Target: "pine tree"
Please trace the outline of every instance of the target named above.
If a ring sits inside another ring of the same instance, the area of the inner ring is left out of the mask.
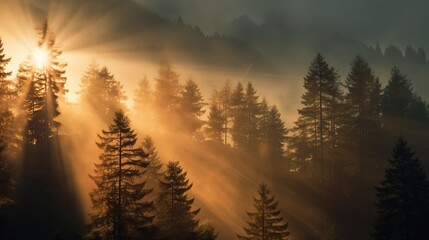
[[[192,134],[203,126],[203,122],[200,118],[205,112],[204,107],[205,105],[203,97],[199,88],[195,81],[190,78],[183,87],[183,89],[181,92],[181,115],[183,123],[184,128],[188,130]]]
[[[207,125],[206,132],[210,138],[217,141],[222,142],[224,122],[224,116],[216,103],[212,103],[210,106],[208,120]]]
[[[281,118],[281,115],[278,110],[276,106],[272,106],[268,112],[267,127],[267,134],[268,138],[266,140],[269,152],[269,156],[272,161],[279,162],[283,157],[284,148],[284,143],[286,139],[287,130],[285,127],[284,123]]]
[[[5,54],[3,54],[4,51],[2,39],[0,37],[0,139],[2,139],[4,151],[15,151],[10,148],[13,146],[17,139],[15,139],[15,117],[12,111],[13,104],[16,99],[14,90],[12,90],[13,86],[13,82],[9,78],[13,72],[7,72],[6,69],[7,66],[11,60],[11,58],[6,58]]]
[[[191,210],[194,199],[188,197],[187,193],[192,187],[192,185],[186,177],[187,173],[183,171],[182,167],[179,164],[179,162],[169,162],[167,166],[167,171],[165,172],[164,179],[160,182],[161,192],[158,202],[158,208],[157,223],[160,229],[162,235],[162,239],[187,240],[198,239],[199,234],[198,229],[198,220],[194,219],[201,209]]]
[[[8,104],[9,97],[11,91],[10,89],[12,85],[12,82],[7,78],[10,77],[12,73],[11,72],[7,72],[6,69],[7,65],[11,62],[11,58],[6,58],[4,51],[2,39],[0,37],[0,101],[1,105],[0,107],[0,111],[4,111],[6,109],[2,109]]]
[[[246,87],[244,98],[244,111],[245,115],[244,120],[242,123],[244,125],[245,135],[245,147],[247,151],[254,152],[257,148],[259,144],[258,140],[259,138],[257,130],[260,112],[260,105],[258,101],[258,97],[252,83],[250,81]]]
[[[260,140],[261,144],[265,144],[267,141],[269,137],[268,132],[268,120],[269,116],[270,108],[267,101],[265,97],[264,97],[261,102],[260,105],[260,117],[258,123],[258,127]]]
[[[146,201],[146,196],[152,191],[145,188],[145,181],[141,181],[147,163],[144,158],[146,156],[141,148],[135,147],[137,140],[136,134],[130,127],[130,122],[127,116],[121,111],[115,113],[114,121],[109,126],[109,130],[103,130],[102,135],[98,135],[100,142],[96,144],[103,152],[100,156],[100,163],[95,164],[95,174],[90,176],[96,185],[96,189],[90,193],[93,206],[93,211],[91,218],[89,237],[100,239],[110,239],[117,240],[133,238],[137,239],[139,236],[148,234],[151,227],[153,217],[147,214],[154,209],[152,202]]]
[[[241,235],[237,235],[238,239],[249,240],[279,240],[288,239],[289,233],[287,230],[288,224],[283,222],[283,217],[280,216],[281,212],[277,209],[278,203],[275,199],[275,196],[272,195],[266,184],[260,184],[258,191],[258,198],[254,198],[254,206],[256,211],[247,213],[250,219],[248,222],[249,227],[244,227],[244,231],[247,232],[245,236]]]
[[[394,67],[391,72],[391,76],[386,87],[383,92],[382,99],[381,107],[384,125],[387,130],[396,134],[394,135],[402,134],[406,134],[409,127],[407,123],[407,114],[411,104],[413,100],[413,92],[410,80],[408,79],[406,75],[402,74],[398,68]]]
[[[135,91],[134,106],[135,111],[137,119],[145,119],[145,121],[141,123],[141,128],[149,131],[153,129],[155,121],[153,97],[153,92],[150,84],[146,76],[139,81],[137,90]]]
[[[243,149],[246,145],[246,129],[244,124],[243,124],[246,120],[246,114],[244,106],[245,106],[245,97],[244,88],[241,83],[237,83],[237,84],[231,95],[231,100],[232,122],[232,126],[231,133],[235,148]]]
[[[163,165],[158,155],[158,152],[155,146],[154,142],[150,136],[144,138],[142,146],[143,151],[148,155],[146,159],[147,164],[145,175],[146,182],[146,186],[148,189],[152,189],[152,191],[149,196],[150,196],[151,200],[155,200],[159,195],[160,191],[159,190],[159,183],[162,179],[163,175],[162,169]]]
[[[88,105],[102,120],[106,122],[113,117],[115,112],[126,107],[123,103],[126,98],[121,84],[109,70],[106,66],[100,68],[97,63],[93,62],[88,67],[81,81],[81,96],[82,102]]]
[[[351,65],[351,69],[345,83],[347,91],[345,97],[346,113],[344,121],[345,126],[342,142],[342,147],[347,148],[351,148],[349,157],[355,156],[359,166],[359,175],[362,181],[364,175],[364,169],[367,169],[371,162],[369,162],[376,152],[379,138],[377,136],[381,130],[380,113],[381,85],[378,78],[375,77],[373,71],[368,64],[362,57],[357,56]]]
[[[158,71],[158,75],[155,80],[154,99],[155,104],[159,112],[162,116],[171,118],[171,114],[177,114],[180,106],[181,95],[180,97],[181,88],[179,80],[179,75],[175,72],[174,72],[169,64],[164,64],[160,66]]]
[[[24,138],[28,144],[35,144],[53,137],[57,134],[60,124],[56,119],[61,114],[58,110],[58,101],[61,100],[66,91],[64,87],[66,80],[65,76],[64,78],[66,63],[61,59],[62,51],[56,47],[55,36],[49,29],[46,21],[38,30],[38,50],[32,53],[32,56],[35,60],[33,64],[28,61],[22,65],[21,73],[25,71],[25,81],[29,82],[20,85],[26,85],[27,89],[23,91],[26,95],[23,105],[24,110],[27,120],[27,124]],[[27,64],[31,64],[31,66],[23,66]]]
[[[292,145],[296,147],[305,147],[308,156],[304,156],[305,159],[309,158],[314,165],[318,167],[322,181],[325,179],[325,159],[334,144],[338,123],[337,119],[338,117],[339,107],[341,99],[338,80],[338,76],[334,68],[329,66],[322,55],[318,54],[310,65],[309,70],[304,79],[304,87],[306,91],[302,97],[302,103],[304,107],[298,111],[299,115],[298,121],[295,123],[294,134],[297,138]],[[294,152],[303,152],[303,149],[295,149]]]
[[[429,226],[429,182],[419,159],[403,139],[399,139],[392,153],[392,158],[388,160],[390,165],[385,171],[385,178],[380,185],[376,187],[378,201],[376,205],[377,209],[377,216],[374,228],[373,237],[378,240],[394,240],[398,239],[415,240],[427,238],[427,230]]]
[[[232,117],[232,101],[230,81],[226,81],[224,85],[220,91],[219,92],[219,109],[220,109],[223,116],[222,118],[223,122],[223,134],[224,144],[228,146],[228,142],[230,131],[231,126],[230,125],[230,120]]]

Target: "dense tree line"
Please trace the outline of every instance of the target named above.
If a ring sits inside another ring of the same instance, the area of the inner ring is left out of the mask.
[[[290,132],[285,126],[278,108],[259,96],[255,87],[250,81],[246,84],[226,82],[220,89],[214,90],[209,102],[205,101],[197,82],[191,79],[182,84],[178,73],[168,64],[161,64],[153,85],[146,77],[141,80],[135,94],[134,111],[138,119],[145,120],[144,132],[162,131],[178,133],[196,141],[209,141],[237,152],[242,152],[263,160],[264,164],[274,164],[281,167],[282,174],[301,173],[326,185],[342,180],[356,179],[356,187],[374,184],[373,176],[386,166],[383,149],[389,148],[389,140],[402,136],[417,145],[417,149],[425,154],[423,146],[428,141],[429,119],[429,107],[414,90],[408,77],[396,67],[392,68],[390,77],[384,89],[368,62],[359,56],[354,59],[346,79],[342,82],[337,70],[319,53],[311,63],[304,79],[304,91],[299,116]],[[109,127],[98,135],[99,158],[90,177],[96,186],[90,194],[92,206],[88,228],[84,239],[217,239],[217,232],[211,225],[199,223],[198,216],[200,209],[194,207],[194,199],[188,194],[193,185],[179,162],[162,162],[152,137],[146,136],[141,143],[131,126],[122,85],[107,68],[91,62],[81,80],[81,104],[97,115]],[[24,210],[31,208],[29,201],[44,202],[40,210],[28,211],[32,214],[48,209],[60,196],[54,193],[62,186],[56,186],[54,170],[47,167],[52,162],[61,162],[58,143],[60,139],[59,105],[64,104],[66,63],[46,22],[38,30],[38,52],[32,53],[20,66],[15,78],[5,68],[11,60],[4,55],[3,43],[0,41],[0,213],[10,205],[24,206]],[[385,172],[385,178],[377,188],[377,217],[373,234],[376,239],[421,239],[427,226],[429,195],[429,185],[424,169],[404,140],[399,139]],[[254,202],[255,212],[248,212],[249,220],[244,235],[238,235],[238,239],[288,239],[288,224],[284,222],[274,197],[266,185],[261,184]],[[10,164],[19,155],[26,161],[32,160],[30,169],[24,168],[16,200],[12,197],[15,190],[14,175]],[[72,220],[63,219],[54,211],[48,211],[49,231],[58,226],[53,222],[58,219],[66,225]],[[409,58],[421,59],[424,54],[407,49]],[[53,205],[54,210],[65,209],[68,205]],[[34,188],[34,184],[43,185],[42,189]],[[42,58],[43,61],[35,62],[33,58]],[[33,234],[45,234],[40,229]],[[33,220],[22,225],[29,227]]]
[[[307,75],[304,79],[305,92],[302,98],[303,108],[299,110],[299,117],[294,126],[289,144],[292,154],[289,156],[295,168],[302,172],[306,172],[324,181],[333,180],[345,174],[345,169],[353,169],[350,174],[361,180],[373,174],[380,162],[380,149],[386,148],[386,141],[401,135],[422,145],[429,124],[428,119],[428,106],[413,90],[410,80],[396,67],[392,68],[391,75],[385,88],[382,88],[380,82],[367,62],[359,56],[352,62],[350,71],[345,82],[341,84],[335,71],[319,53],[311,64]]]

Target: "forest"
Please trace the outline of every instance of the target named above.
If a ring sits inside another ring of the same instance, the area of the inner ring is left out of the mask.
[[[405,240],[427,239],[429,223],[429,147],[429,106],[424,99],[427,93],[415,88],[408,72],[415,64],[428,66],[424,50],[407,47],[405,55],[393,45],[382,51],[380,46],[367,48],[377,57],[377,66],[390,64],[390,73],[384,80],[375,75],[374,57],[364,54],[350,58],[346,76],[320,52],[307,63],[306,74],[300,79],[303,90],[295,121],[288,125],[281,107],[273,103],[271,95],[261,95],[256,82],[223,80],[221,86],[209,90],[211,94],[204,94],[198,80],[176,70],[174,61],[159,61],[154,78],[142,76],[132,96],[126,93],[123,80],[117,78],[110,67],[95,59],[88,64],[79,81],[78,102],[68,99],[67,81],[68,61],[48,20],[37,25],[33,41],[36,46],[19,65],[17,71],[10,71],[11,54],[7,42],[0,40],[0,239],[59,239],[120,240],[131,239],[188,240],[238,239],[259,240],[306,239],[325,240],[346,239]],[[405,69],[382,59],[397,55]]]

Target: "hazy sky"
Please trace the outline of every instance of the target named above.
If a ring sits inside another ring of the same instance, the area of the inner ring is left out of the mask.
[[[180,16],[188,23],[198,25],[207,32],[213,31],[219,23],[230,21],[241,15],[246,14],[259,23],[263,22],[274,16],[282,18],[286,23],[295,26],[319,27],[341,32],[357,39],[370,43],[379,42],[394,43],[400,45],[406,45],[410,44],[417,47],[423,46],[429,49],[429,33],[428,29],[429,17],[429,1],[420,0],[302,0],[181,0],[137,0],[150,9],[157,11],[162,16],[174,19]]]

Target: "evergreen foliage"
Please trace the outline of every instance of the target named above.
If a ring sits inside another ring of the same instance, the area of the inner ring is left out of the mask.
[[[390,240],[403,239],[410,240],[425,239],[427,236],[427,230],[429,226],[429,182],[426,174],[418,158],[405,140],[399,138],[393,150],[392,156],[389,160],[389,166],[385,171],[385,178],[376,189],[378,201],[376,205],[377,209],[377,216],[374,228],[373,237],[378,240]]]
[[[278,203],[275,198],[271,193],[266,184],[260,184],[258,191],[258,197],[254,199],[254,204],[255,212],[246,212],[250,219],[248,222],[249,226],[244,228],[246,235],[237,235],[238,239],[249,240],[279,240],[288,239],[289,233],[287,230],[288,224],[283,222],[283,217],[280,216],[281,212],[277,209]]]
[[[153,209],[153,203],[146,200],[147,196],[152,190],[145,188],[145,182],[141,177],[145,170],[148,164],[145,160],[146,155],[141,148],[135,146],[137,140],[137,136],[131,128],[129,118],[121,111],[115,113],[115,117],[108,130],[103,130],[102,135],[98,135],[101,141],[96,145],[103,151],[100,155],[100,163],[95,164],[95,173],[89,177],[96,183],[96,188],[90,194],[93,206],[93,211],[91,215],[91,219],[89,237],[97,239],[111,239],[118,240],[131,238],[136,239],[146,236],[151,232],[153,216],[148,215]]]

